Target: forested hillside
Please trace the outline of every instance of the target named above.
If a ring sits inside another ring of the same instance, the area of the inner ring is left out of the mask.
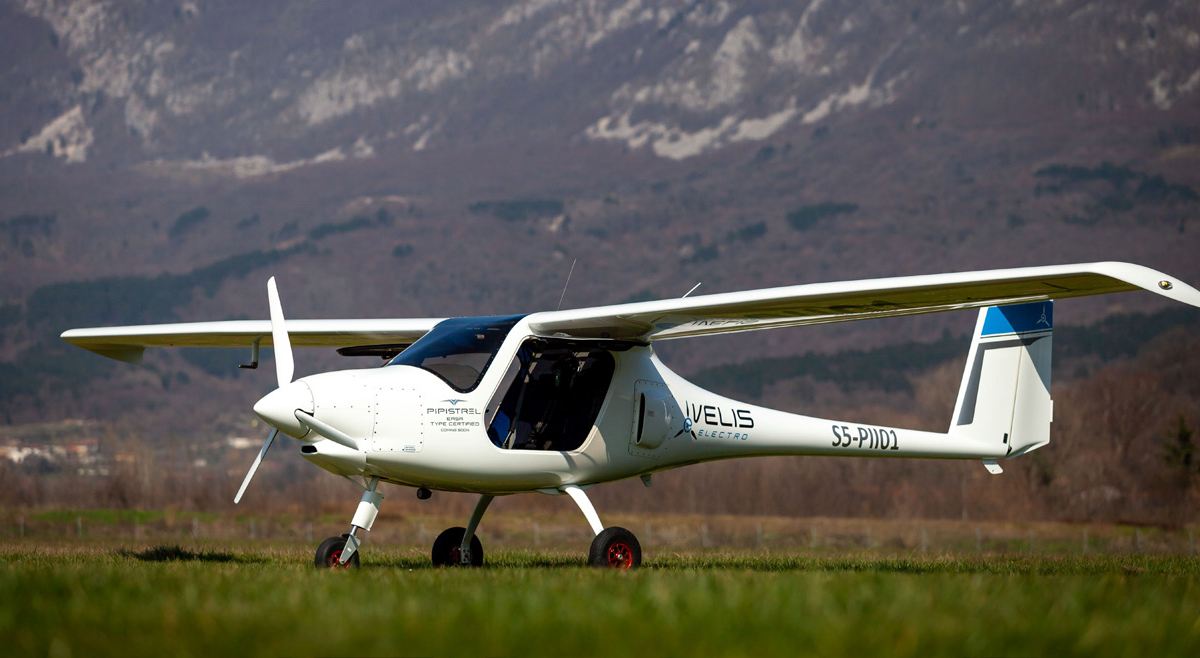
[[[1134,261],[1200,284],[1200,6],[1183,0],[1026,2],[946,1],[557,1],[400,3],[0,0],[0,378],[0,447],[30,459],[1,461],[0,488],[14,505],[83,497],[112,504],[222,506],[253,455],[240,439],[262,440],[250,405],[273,386],[269,372],[237,370],[249,353],[153,350],[142,367],[107,361],[57,339],[68,327],[266,317],[265,280],[276,275],[288,317],[432,317],[553,309],[576,261],[564,308],[680,296],[701,281],[697,294],[823,281],[1101,260]],[[985,481],[977,465],[791,459],[714,465],[664,474],[657,500],[674,509],[770,509],[785,513],[958,515],[966,491],[979,514],[1167,518],[1164,495],[1199,496],[1183,431],[1200,425],[1200,400],[1188,371],[1200,318],[1150,293],[1061,302],[1057,314],[1054,440],[1002,477]],[[816,415],[866,416],[940,430],[947,419],[974,315],[949,313],[673,342],[659,348],[668,365],[720,392]],[[283,506],[306,500],[324,475],[283,450],[263,476],[290,493],[264,499]],[[330,350],[298,350],[297,374],[376,363],[339,358]],[[73,441],[92,462],[85,468],[29,448]],[[631,488],[608,494],[637,506]]]

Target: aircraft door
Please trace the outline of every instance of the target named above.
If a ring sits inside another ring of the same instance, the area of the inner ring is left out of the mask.
[[[529,340],[520,348],[495,395],[485,411],[488,422],[488,436],[496,447],[507,450],[535,450],[568,452],[580,449],[590,434],[606,396],[614,373],[615,361],[607,350],[586,342],[538,338]]]
[[[420,393],[413,389],[385,386],[377,389],[375,395],[375,411],[372,435],[372,450],[378,452],[398,452],[417,453],[422,451],[425,425],[424,410]]]

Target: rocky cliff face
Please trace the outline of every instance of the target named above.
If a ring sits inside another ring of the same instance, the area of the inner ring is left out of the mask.
[[[67,163],[92,161],[146,162],[251,177],[318,163],[372,158],[379,154],[508,142],[536,135],[559,146],[596,141],[678,160],[875,113],[901,121],[1043,121],[1048,115],[1170,111],[1180,106],[1195,109],[1200,95],[1200,6],[1181,0],[1161,2],[886,2],[720,2],[670,1],[371,3],[242,2],[127,2],[26,0],[9,2],[1,29],[7,38],[6,120],[0,139],[6,158],[45,151]]]

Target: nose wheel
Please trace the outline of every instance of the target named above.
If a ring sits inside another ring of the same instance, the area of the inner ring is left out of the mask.
[[[359,567],[359,556],[358,549],[363,539],[358,535],[359,531],[370,531],[384,496],[376,491],[379,480],[373,477],[364,485],[360,485],[364,491],[358,507],[352,520],[350,532],[337,537],[331,537],[323,541],[318,548],[315,555],[315,567],[320,568],[331,568],[350,569]]]
[[[344,565],[340,560],[347,543],[346,538],[339,536],[327,538],[319,546],[315,555],[315,564],[316,568],[357,569],[360,565],[358,552],[353,553]]]

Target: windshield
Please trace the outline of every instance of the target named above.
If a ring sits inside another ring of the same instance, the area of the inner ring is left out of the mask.
[[[510,330],[524,315],[475,317],[449,319],[439,323],[428,333],[390,361],[388,365],[406,365],[418,367],[437,375],[459,392],[469,392],[475,388]]]

